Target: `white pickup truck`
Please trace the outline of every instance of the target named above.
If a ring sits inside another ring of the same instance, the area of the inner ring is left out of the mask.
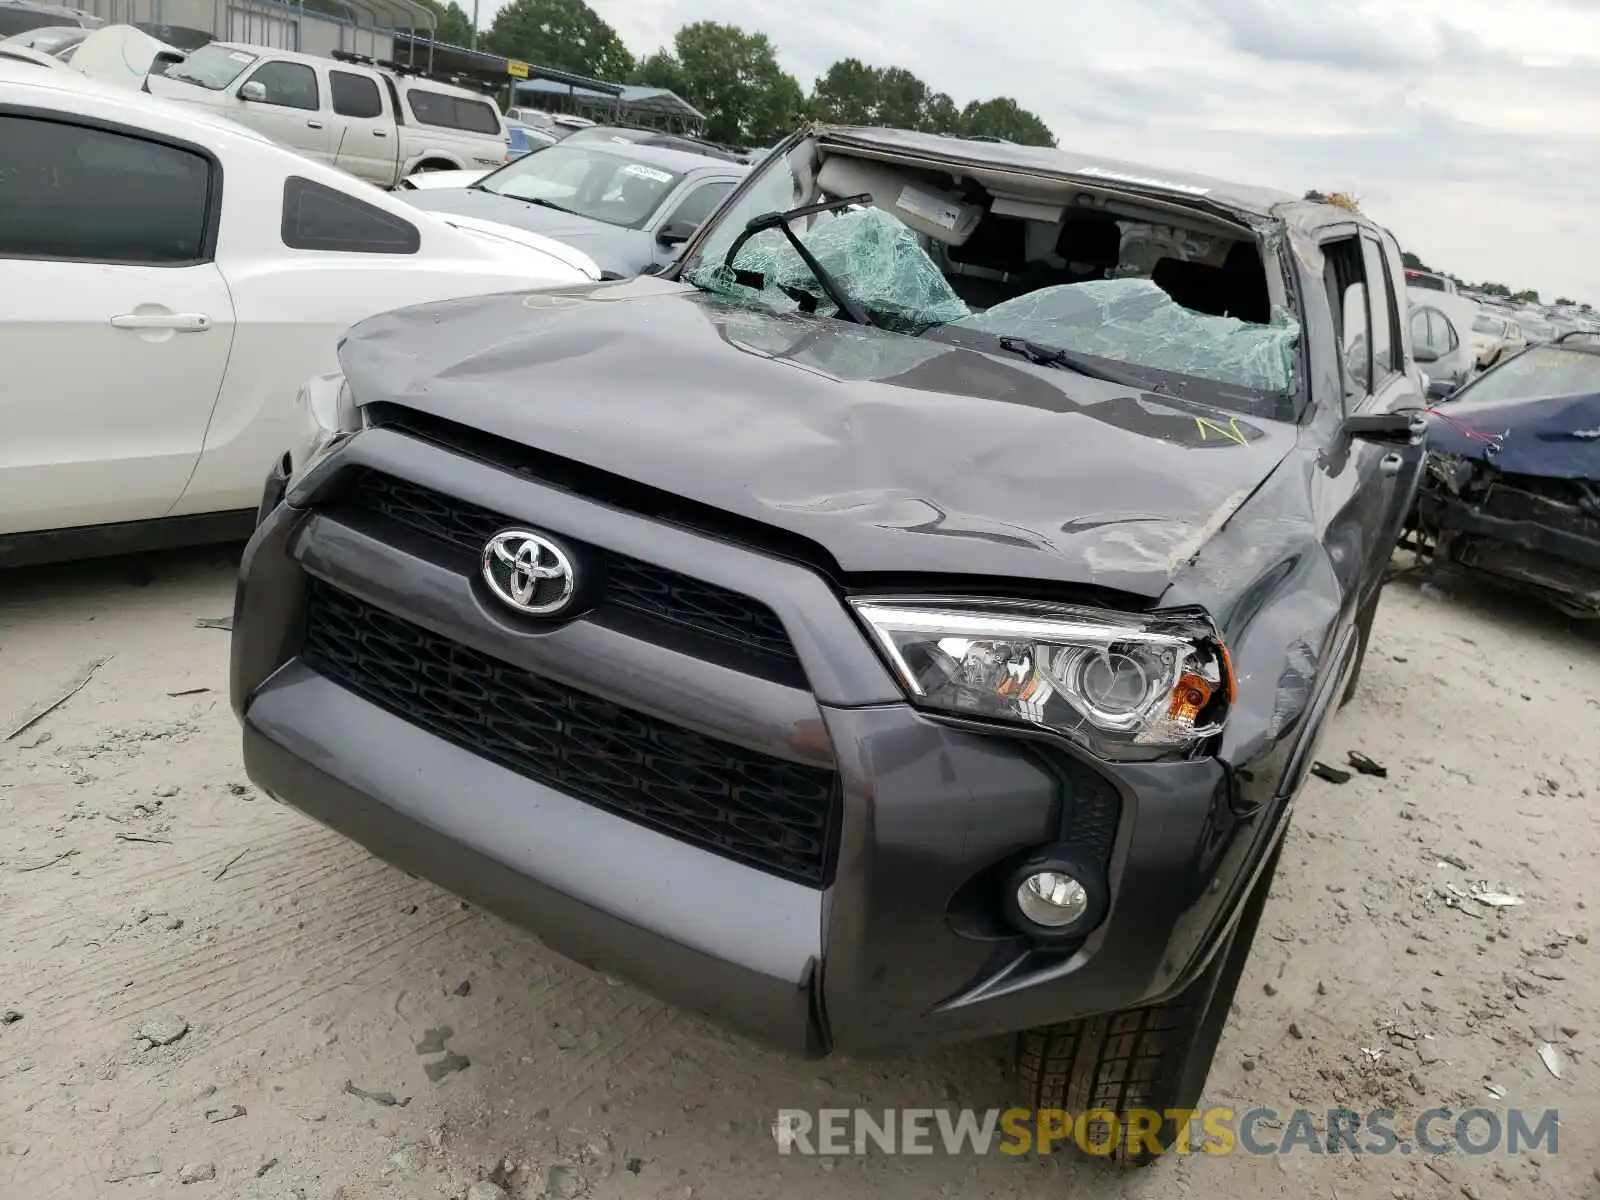
[[[148,77],[145,89],[157,97],[203,107],[253,129],[280,144],[387,189],[418,171],[495,168],[508,159],[508,137],[499,111],[489,99],[468,90],[392,71],[367,62],[325,58],[266,47],[217,42],[201,47],[164,73]]]

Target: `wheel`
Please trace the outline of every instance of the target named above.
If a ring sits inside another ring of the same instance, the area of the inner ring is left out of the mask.
[[[1358,685],[1369,640],[1382,590],[1381,586],[1356,619],[1355,626],[1357,638],[1357,645],[1348,677],[1338,703],[1341,710],[1353,700]]]
[[[452,170],[457,169],[454,164],[441,160],[427,160],[417,165],[410,174],[417,174],[445,170]]]
[[[1075,1120],[1086,1112],[1101,1110],[1114,1114],[1119,1128],[1111,1130],[1107,1121],[1091,1121],[1086,1132],[1090,1146],[1114,1145],[1107,1158],[1123,1166],[1143,1166],[1163,1156],[1176,1141],[1181,1127],[1165,1113],[1197,1109],[1268,895],[1282,847],[1281,839],[1245,904],[1232,933],[1206,970],[1178,996],[1163,1004],[1027,1030],[1018,1035],[1017,1072],[1033,1110],[1063,1110]],[[1130,1123],[1149,1132],[1148,1137],[1130,1137]],[[1162,1114],[1157,1127],[1150,1113]]]

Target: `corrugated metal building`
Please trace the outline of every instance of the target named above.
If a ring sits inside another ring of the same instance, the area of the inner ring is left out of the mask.
[[[408,0],[334,0],[347,16],[272,0],[75,0],[76,4],[110,23],[135,24],[183,49],[195,45],[194,33],[206,34],[217,40],[253,44],[325,56],[338,49],[382,59],[393,58],[394,30],[416,30],[430,36],[437,22],[429,10]]]

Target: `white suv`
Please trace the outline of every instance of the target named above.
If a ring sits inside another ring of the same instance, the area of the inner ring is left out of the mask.
[[[213,109],[285,146],[383,187],[391,187],[415,171],[496,168],[506,161],[509,139],[499,112],[489,99],[465,89],[391,71],[352,56],[331,59],[264,47],[218,42],[200,48],[161,75],[149,77],[145,89],[159,97]]]

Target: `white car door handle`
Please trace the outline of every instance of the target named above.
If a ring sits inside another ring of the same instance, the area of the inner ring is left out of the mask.
[[[372,130],[374,137],[387,137],[387,131],[380,128],[376,128]]]
[[[307,127],[314,129],[320,129],[323,127],[322,122],[315,120],[307,120]]]
[[[155,314],[124,314],[111,317],[110,322],[115,328],[135,330],[168,330],[180,332],[205,332],[211,327],[210,318],[204,314],[186,313],[159,313]]]

